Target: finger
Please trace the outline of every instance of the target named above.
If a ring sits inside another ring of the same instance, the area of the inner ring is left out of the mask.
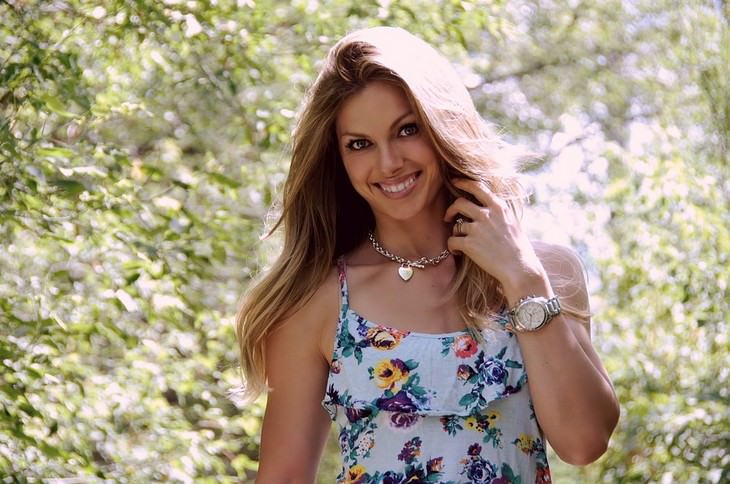
[[[488,213],[488,209],[483,208],[464,198],[458,198],[448,207],[445,213],[444,220],[448,222],[455,221],[455,219],[461,215],[466,219],[475,220],[483,219]]]
[[[466,243],[466,238],[462,236],[457,236],[453,235],[447,239],[447,247],[450,252],[454,254],[464,254],[464,250]]]
[[[469,224],[462,217],[458,217],[455,222],[453,229],[453,235],[459,237],[467,235],[466,226]]]
[[[487,184],[481,181],[462,178],[457,178],[452,181],[455,187],[473,195],[480,204],[485,207],[501,207],[503,203],[503,200],[490,190]]]

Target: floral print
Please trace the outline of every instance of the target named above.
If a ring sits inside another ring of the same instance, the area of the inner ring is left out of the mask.
[[[418,366],[418,363],[411,360],[404,362],[399,359],[386,360],[381,361],[373,368],[369,368],[368,371],[371,379],[375,379],[378,387],[392,391],[395,389],[399,390],[404,382],[407,381],[410,371]]]
[[[468,334],[463,334],[453,338],[446,338],[444,341],[444,349],[440,352],[447,356],[450,349],[453,350],[457,358],[468,358],[477,352],[479,348],[476,341],[472,335]]]
[[[323,405],[337,423],[343,465],[337,483],[491,483],[545,483],[551,480],[542,434],[537,423],[527,387],[527,375],[515,336],[500,327],[486,329],[479,335],[464,331],[438,335],[404,331],[377,324],[350,310],[344,263],[341,259],[338,263],[341,292],[341,310]],[[507,320],[503,315],[497,323],[504,325]]]
[[[367,328],[366,339],[371,347],[384,351],[391,350],[397,347],[403,337],[407,336],[408,333],[389,328],[375,327]]]
[[[496,466],[481,456],[482,447],[478,444],[472,444],[468,450],[468,456],[460,461],[464,466],[460,472],[460,474],[465,476],[471,483],[491,483],[496,476]]]
[[[365,467],[361,465],[354,465],[348,469],[346,477],[344,481],[347,484],[361,484],[365,482],[370,477],[367,473]]]

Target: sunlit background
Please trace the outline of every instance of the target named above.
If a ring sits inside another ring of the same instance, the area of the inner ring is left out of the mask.
[[[287,173],[289,134],[304,92],[316,74],[318,61],[337,38],[353,28],[381,24],[401,26],[423,37],[452,59],[482,114],[510,140],[541,154],[524,169],[534,196],[523,222],[533,236],[575,247],[586,263],[592,296],[594,341],[615,383],[622,406],[621,421],[605,457],[580,470],[551,459],[556,482],[728,482],[730,478],[729,342],[730,164],[730,9],[726,1],[614,0],[373,1],[137,0],[0,0],[0,477],[3,482],[248,482],[254,479],[263,402],[241,405],[229,393],[239,384],[233,319],[240,296],[252,276],[274,256],[276,243],[260,243],[265,217]],[[321,468],[320,482],[332,482],[337,472],[336,442],[331,438]]]

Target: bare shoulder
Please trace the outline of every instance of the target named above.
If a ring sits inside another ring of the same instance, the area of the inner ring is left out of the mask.
[[[533,246],[538,256],[543,264],[546,268],[550,267],[551,271],[567,276],[580,275],[584,274],[584,267],[582,261],[576,251],[572,248],[567,246],[540,241],[532,241]]]
[[[269,388],[262,430],[259,471],[257,482],[314,482],[319,457],[326,438],[330,423],[329,417],[321,405],[325,393],[329,367],[328,357],[323,351],[323,337],[333,331],[337,321],[339,298],[336,270],[332,270],[320,286],[296,307],[292,309],[267,337],[265,347],[265,371]],[[334,336],[328,337],[332,342]]]
[[[545,269],[555,292],[567,303],[580,310],[589,311],[588,295],[586,285],[586,273],[584,264],[575,250],[566,246],[539,241],[532,241],[533,246]]]
[[[308,351],[311,355],[315,350],[328,361],[329,354],[323,350],[327,347],[327,339],[333,343],[334,334],[339,310],[339,284],[336,270],[334,266],[322,284],[303,301],[291,310],[272,332],[267,341],[267,346],[284,356],[303,351]]]

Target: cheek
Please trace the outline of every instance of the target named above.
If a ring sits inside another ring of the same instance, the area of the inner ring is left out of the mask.
[[[435,151],[430,144],[423,140],[419,140],[419,141],[411,146],[411,150],[412,156],[416,159],[421,160],[422,163],[428,164],[439,165],[438,157]]]
[[[347,162],[343,161],[343,165],[346,173],[351,183],[358,193],[362,184],[367,182],[367,168],[364,163],[354,162],[353,161]]]
[[[346,172],[348,176],[352,179],[362,177],[366,170],[367,160],[360,156],[355,157],[342,157],[342,162]]]

